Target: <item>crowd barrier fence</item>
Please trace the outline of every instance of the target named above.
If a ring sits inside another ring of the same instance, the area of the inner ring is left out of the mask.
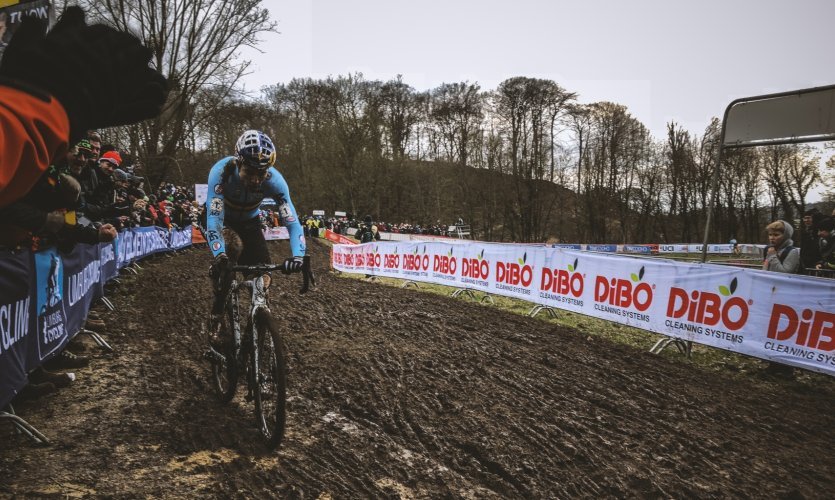
[[[828,374],[835,375],[835,280],[707,264],[684,263],[662,258],[654,259],[612,255],[559,248],[505,245],[477,242],[453,245],[435,242],[377,242],[358,245],[333,245],[332,267],[339,271],[438,284],[522,299],[544,307],[574,312],[697,343]]]
[[[145,227],[121,231],[114,242],[94,245],[78,244],[70,253],[62,253],[53,248],[35,252],[29,250],[15,251],[0,250],[0,409],[4,408],[26,384],[28,373],[59,353],[82,328],[90,308],[95,301],[103,297],[105,283],[118,275],[120,269],[150,255],[178,250],[191,246],[192,236],[191,228],[170,231],[154,227]]]

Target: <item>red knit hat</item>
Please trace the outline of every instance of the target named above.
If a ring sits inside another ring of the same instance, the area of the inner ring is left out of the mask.
[[[108,151],[101,156],[99,161],[107,161],[114,165],[115,167],[119,167],[122,163],[122,159],[120,155],[117,151]]]

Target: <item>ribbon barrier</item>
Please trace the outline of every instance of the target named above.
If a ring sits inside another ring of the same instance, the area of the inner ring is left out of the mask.
[[[324,238],[335,243],[340,244],[344,244],[353,245],[358,243],[349,238],[340,234],[334,232],[328,229],[325,229]]]
[[[27,383],[27,374],[61,351],[81,329],[92,304],[104,295],[104,283],[118,275],[118,270],[151,254],[177,250],[191,246],[191,228],[170,231],[159,228],[145,227],[122,231],[114,242],[95,245],[77,244],[71,253],[62,253],[53,248],[33,253],[28,250],[16,252],[0,250],[0,408],[4,408]]]
[[[466,288],[526,300],[539,305],[578,313],[693,342],[824,373],[835,376],[835,281],[817,278],[706,264],[692,264],[663,259],[653,259],[592,253],[561,248],[504,245],[476,242],[455,245],[435,242],[378,242],[358,245],[333,245],[332,265],[335,270]]]

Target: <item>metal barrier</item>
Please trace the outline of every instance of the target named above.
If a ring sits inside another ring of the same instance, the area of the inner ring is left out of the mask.
[[[809,276],[819,277],[824,278],[835,279],[835,270],[827,269],[805,268],[805,274]]]

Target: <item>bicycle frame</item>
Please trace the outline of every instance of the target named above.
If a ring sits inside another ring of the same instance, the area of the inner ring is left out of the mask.
[[[230,299],[232,307],[232,320],[234,336],[234,352],[240,366],[247,367],[247,385],[250,395],[254,388],[254,384],[259,383],[254,378],[259,366],[258,331],[255,323],[257,314],[262,309],[269,313],[263,275],[239,282],[233,279],[230,289]],[[251,301],[249,311],[249,319],[245,332],[241,329],[239,306],[239,290],[250,290]],[[249,363],[247,357],[241,354],[253,353],[253,363]],[[252,350],[244,350],[243,340],[250,340],[247,347]]]
[[[222,355],[211,346],[205,355],[213,364],[212,371],[215,387],[224,403],[234,398],[240,368],[244,370],[247,382],[247,400],[254,400],[262,435],[267,439],[268,446],[273,449],[280,443],[284,433],[286,413],[286,362],[278,333],[269,309],[265,284],[265,273],[272,271],[285,271],[284,265],[270,265],[230,266],[224,279],[229,279],[228,291],[224,301],[224,313],[227,317],[233,338],[231,348]],[[310,267],[310,258],[305,256],[301,268],[303,283],[300,293],[306,293],[311,285],[315,285],[315,279]],[[241,327],[240,290],[250,290],[249,318],[245,326]],[[237,280],[237,272],[256,276],[242,281]],[[266,356],[266,364],[262,367],[261,355]],[[228,375],[227,386],[222,381],[224,375]]]

